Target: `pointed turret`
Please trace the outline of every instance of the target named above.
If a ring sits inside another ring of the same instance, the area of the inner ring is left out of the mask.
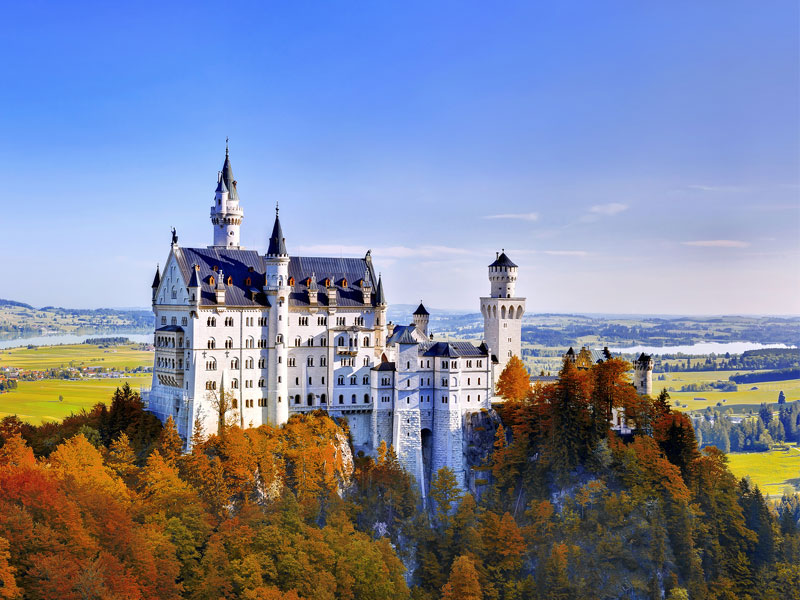
[[[424,337],[428,335],[429,313],[422,303],[421,301],[418,307],[413,314],[413,321],[416,327]]]
[[[272,233],[269,242],[267,254],[269,256],[288,256],[285,243],[279,218],[279,210],[276,205],[276,215]]]
[[[160,284],[161,278],[159,265],[157,265],[156,273],[155,274],[152,285],[152,302],[155,302],[157,291]]]
[[[217,183],[214,196],[214,201],[210,215],[213,227],[213,247],[240,248],[240,228],[243,218],[243,212],[239,204],[238,193],[231,166],[228,147],[226,139],[226,155],[222,170],[218,172]]]
[[[382,276],[379,275],[379,279],[375,296],[375,304],[379,306],[384,306],[388,303],[386,301],[382,283]]]

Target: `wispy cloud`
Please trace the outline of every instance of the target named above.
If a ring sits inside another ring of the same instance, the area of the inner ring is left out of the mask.
[[[435,258],[467,256],[473,254],[473,251],[463,248],[434,245],[426,245],[415,247],[398,246],[380,247],[372,247],[372,254],[379,259],[393,258],[397,259],[406,258]],[[325,244],[313,245],[299,246],[298,251],[311,255],[334,256],[338,255],[363,257],[369,249],[365,246]]]
[[[742,248],[751,246],[749,242],[738,240],[699,240],[697,241],[690,241],[682,242],[682,244],[687,246],[702,247],[731,248]]]
[[[693,184],[686,187],[691,190],[716,193],[731,193],[747,191],[749,188],[744,186],[726,185],[713,185]]]
[[[607,216],[612,216],[620,213],[630,208],[626,205],[621,203],[606,203],[608,204],[595,205],[591,207],[590,211],[595,214]]]
[[[502,219],[515,220],[536,221],[539,217],[538,213],[531,212],[529,213],[504,213],[491,215],[487,215],[482,218],[486,219]]]
[[[584,257],[589,255],[589,252],[581,250],[546,250],[542,252],[547,255],[558,256]]]

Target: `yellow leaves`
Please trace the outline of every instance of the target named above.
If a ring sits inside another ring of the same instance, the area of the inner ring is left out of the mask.
[[[120,479],[112,470],[105,466],[101,454],[84,436],[79,434],[59,445],[51,455],[49,460],[52,472],[66,483],[68,491],[79,488],[96,493],[100,493],[106,496],[111,500],[126,501],[130,499],[130,493],[128,489]]]
[[[455,559],[453,563],[448,581],[442,589],[442,600],[482,600],[483,596],[474,560],[471,557],[462,555]]]

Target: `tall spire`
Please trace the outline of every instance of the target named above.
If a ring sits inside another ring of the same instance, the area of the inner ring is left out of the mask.
[[[387,305],[386,301],[382,281],[382,275],[379,274],[379,279],[375,296],[375,304],[380,306],[383,305]]]
[[[229,151],[228,138],[226,138],[226,153],[224,163],[222,169],[222,180],[230,195],[230,198],[238,201],[238,191],[237,191],[229,155]]]
[[[288,254],[285,243],[279,218],[279,209],[276,202],[276,215],[272,233],[269,242],[267,254],[269,256],[288,256]]]

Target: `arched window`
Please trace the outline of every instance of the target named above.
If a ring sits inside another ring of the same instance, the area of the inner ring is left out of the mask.
[[[344,377],[343,375],[339,375],[337,379],[337,384],[340,385],[344,385]]]
[[[504,319],[506,318],[506,308],[507,307],[503,306],[501,308],[501,318]]]
[[[327,366],[327,357],[323,355],[324,356],[320,356],[320,366]]]
[[[338,402],[340,405],[343,404],[343,396],[341,393],[338,398]]]
[[[368,404],[370,400],[369,394],[364,394],[363,400],[365,404]]]
[[[294,401],[295,399],[295,404],[298,405],[301,403],[301,397],[299,394],[295,396]]]
[[[314,361],[313,357],[309,356],[307,359],[307,366],[312,367],[314,366]]]
[[[337,339],[337,346],[342,347],[344,346],[344,338],[343,336],[339,336]]]
[[[209,283],[212,288],[215,286],[215,279],[213,276],[209,276]]]
[[[288,285],[291,287],[295,286],[295,278],[293,277],[289,277],[288,281]]]
[[[250,286],[252,285],[252,281],[250,277],[247,277],[245,280],[245,284],[246,286]]]
[[[307,397],[307,406],[313,406],[314,402],[314,395],[313,393],[309,393]]]
[[[356,404],[357,401],[356,394],[353,394],[351,398],[351,404]]]
[[[519,305],[517,309],[516,316],[517,319],[521,319],[521,318],[523,314],[523,309],[521,305]]]
[[[365,347],[369,347],[370,343],[369,337],[366,337],[366,335],[363,339],[363,346]]]
[[[228,349],[232,349],[233,347],[233,341],[230,337],[226,339],[225,344],[225,348]]]
[[[232,379],[231,384],[232,389],[238,389],[239,386],[238,379]]]
[[[320,397],[320,403],[323,404],[327,404],[327,399],[326,394],[322,393]]]
[[[227,279],[227,282],[226,282],[228,286],[232,286],[233,282],[232,278],[230,275]]]
[[[329,288],[331,283],[329,278],[326,278],[324,281],[324,285],[327,289],[328,286]]]
[[[231,360],[231,369],[238,369],[239,367],[239,362],[238,358],[235,358]]]
[[[214,338],[210,338],[207,343],[208,349],[215,349],[215,342]]]
[[[362,379],[362,384],[364,385],[368,385],[369,383],[369,377],[368,375],[364,375]]]
[[[298,335],[295,339],[295,347],[299,347],[301,344],[301,339]]]
[[[280,344],[283,343],[283,338],[282,334],[278,334],[276,337],[276,344]]]

